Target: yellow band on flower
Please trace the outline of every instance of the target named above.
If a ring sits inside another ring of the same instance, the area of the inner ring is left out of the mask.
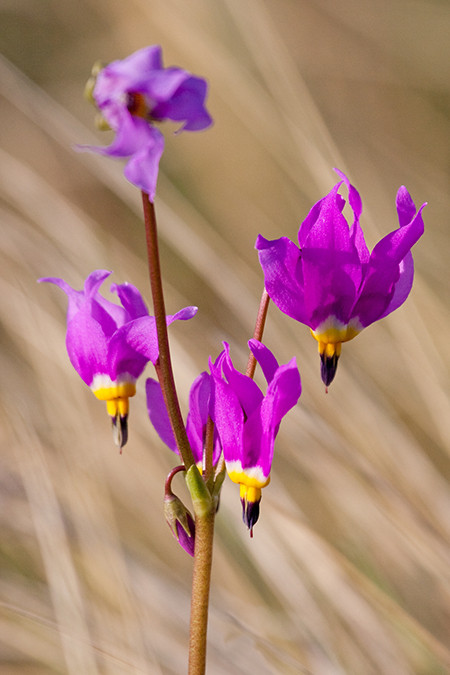
[[[246,488],[260,489],[268,485],[270,481],[270,476],[265,477],[259,467],[254,467],[244,470],[240,467],[240,462],[229,462],[227,465],[227,473],[232,481]],[[239,465],[235,467],[229,465],[233,464]]]
[[[134,396],[136,393],[136,386],[134,382],[121,382],[110,386],[95,388],[95,389],[91,387],[94,394],[99,400],[109,401],[120,398],[128,398]]]
[[[119,416],[124,419],[128,414],[129,410],[129,397],[136,395],[136,387],[135,382],[130,378],[126,380],[123,376],[120,381],[114,382],[106,375],[97,375],[92,383],[91,388],[94,394],[99,400],[106,401],[107,409],[108,414],[114,419]]]
[[[129,400],[126,396],[125,398],[117,398],[106,401],[107,412],[111,417],[115,418],[119,415],[122,419],[127,416],[129,412]]]
[[[254,487],[250,487],[246,485],[241,483],[240,486],[240,499],[246,503],[251,503],[255,504],[261,500],[261,488]]]

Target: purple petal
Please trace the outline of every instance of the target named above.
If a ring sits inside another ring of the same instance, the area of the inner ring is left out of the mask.
[[[337,190],[341,184],[338,184],[322,202],[320,213],[315,223],[311,228],[302,248],[302,262],[305,304],[308,316],[308,325],[314,329],[325,319],[332,314],[344,323],[348,323],[351,311],[361,279],[362,271],[358,253],[351,239],[348,225],[341,212],[342,206]]]
[[[401,186],[398,191],[396,199],[396,205],[399,221],[400,227],[402,227],[409,224],[414,217],[416,213],[416,208],[414,203],[408,191],[405,186]]]
[[[301,253],[295,244],[285,237],[270,241],[259,235],[254,246],[258,250],[260,263],[264,273],[265,287],[270,297],[278,308],[287,315],[303,323],[308,324],[308,318],[305,307],[303,286],[301,278]]]
[[[322,198],[313,206],[305,219],[302,223],[299,229],[298,236],[299,245],[301,250],[305,246],[311,230],[316,224],[321,216],[323,209],[330,201],[334,203],[340,214],[345,206],[345,199],[337,192],[342,184],[342,182],[335,185],[333,189],[326,196]]]
[[[188,511],[186,515],[188,527],[190,531],[190,534],[187,533],[182,525],[177,521],[175,525],[177,531],[177,535],[174,535],[181,547],[192,557],[194,556],[195,548],[195,524],[191,515]]]
[[[406,260],[411,248],[424,233],[424,225],[421,213],[425,205],[424,204],[410,222],[401,226],[396,230],[385,236],[373,249],[367,269],[367,273],[360,292],[360,297],[353,310],[352,315],[358,318],[361,324],[365,327],[399,307],[407,297],[411,288],[413,272],[412,260]],[[400,217],[402,222],[406,222],[404,210]],[[400,285],[396,293],[396,287]],[[404,259],[405,263],[401,265]]]
[[[95,375],[101,373],[108,374],[108,338],[99,322],[92,317],[92,307],[93,301],[88,300],[69,322],[67,327],[66,342],[67,351],[72,365],[86,384],[90,386]]]
[[[137,187],[147,193],[151,202],[154,201],[159,168],[159,164],[164,148],[164,138],[160,132],[152,127],[147,128],[152,132],[149,136],[150,141],[131,157],[124,170],[124,174],[127,179]]]
[[[294,357],[289,363],[278,368],[258,411],[255,411],[245,424],[244,435],[244,453],[242,465],[246,468],[259,466],[264,476],[269,477],[273,456],[274,442],[282,419],[290,409],[296,405],[301,393],[301,384],[300,377]]]
[[[255,339],[251,339],[248,343],[249,347],[262,369],[267,382],[271,382],[279,366],[278,362],[270,350],[263,344]]]
[[[177,445],[165,404],[161,388],[158,382],[150,378],[146,382],[147,407],[150,420],[160,438],[166,446],[174,452],[178,454]]]
[[[358,252],[360,261],[364,267],[370,257],[370,253],[366,244],[363,232],[360,226],[359,221],[362,211],[362,201],[358,191],[356,189],[350,182],[345,174],[338,169],[334,169],[339,176],[344,180],[349,192],[349,203],[353,211],[354,219],[352,226],[350,228],[350,237]]]
[[[115,332],[110,339],[108,346],[108,374],[114,382],[121,374],[130,374],[135,380],[141,375],[150,359],[128,342],[127,337],[130,333],[123,330],[129,326],[132,332],[131,324],[142,319],[138,319],[126,324]],[[149,324],[143,328],[142,340],[153,339],[148,337]],[[154,339],[157,344],[155,328],[155,330]],[[156,348],[156,354],[158,354],[157,347]],[[150,317],[145,318],[150,319]]]
[[[190,390],[189,399],[189,413],[187,417],[186,430],[196,463],[201,462],[203,457],[203,450],[206,432],[207,421],[210,413],[211,385],[211,377],[209,373],[203,372],[195,380]]]
[[[338,169],[336,167],[334,170],[340,177],[345,183],[348,189],[349,193],[349,203],[353,211],[354,215],[354,222],[358,222],[362,212],[362,201],[358,191],[356,189],[350,182],[346,175]]]
[[[93,93],[95,100],[101,109],[106,103],[112,99],[119,99],[124,92],[131,91],[136,91],[136,89],[141,82],[149,73],[162,69],[162,60],[161,47],[157,45],[138,50],[123,60],[117,60],[110,63],[99,73]]]
[[[157,142],[157,138],[161,135],[159,131],[153,127],[149,126],[148,122],[142,118],[133,116],[125,109],[120,105],[115,104],[107,108],[103,108],[102,112],[109,125],[116,131],[116,135],[112,143],[108,146],[101,146],[79,145],[75,149],[82,152],[87,151],[94,152],[98,154],[121,158],[130,156],[146,147],[153,147]]]
[[[154,103],[151,108],[151,113],[153,117],[163,119],[169,116],[163,114],[159,114],[159,105],[163,106],[174,97],[180,88],[190,77],[189,73],[179,68],[167,68],[162,70],[158,70],[145,76],[137,89],[140,92],[147,94]]]
[[[380,316],[380,319],[386,316],[396,309],[401,306],[408,296],[411,290],[413,284],[414,270],[414,265],[412,253],[408,251],[408,253],[400,264],[399,267],[399,277],[394,287],[394,291],[391,299],[386,308]]]
[[[143,357],[145,362],[150,361],[155,364],[159,355],[155,318],[148,315],[128,322],[118,329],[113,336],[110,343],[110,357],[113,369],[117,370],[117,363],[121,360],[139,355]]]
[[[170,119],[174,121],[181,121],[186,120],[182,128],[184,130],[194,131],[204,129],[212,124],[212,120],[209,114],[205,108],[205,101],[207,94],[207,83],[201,78],[189,76],[182,82],[178,88],[169,99],[157,104],[152,110],[153,116],[159,119]]]
[[[256,383],[252,379],[236,370],[234,367],[229,354],[229,347],[228,343],[224,342],[225,352],[225,356],[221,363],[223,374],[235,393],[244,412],[247,417],[252,413],[254,409],[258,407],[261,402],[263,395]]]
[[[114,336],[114,344],[111,345],[111,358],[113,358],[113,352],[118,355],[118,349],[124,349],[123,345],[127,345],[131,353],[136,353],[155,364],[159,356],[159,352],[155,318],[150,316],[144,316],[133,320],[118,329]],[[176,320],[187,320],[195,316],[198,308],[193,306],[189,306],[179,311],[174,315],[166,315],[166,324],[169,325]]]
[[[278,368],[273,379],[269,384],[265,400],[272,400],[272,423],[277,429],[281,421],[288,411],[296,405],[301,394],[301,381],[295,358]]]
[[[87,277],[84,286],[84,290],[78,291],[74,289],[62,279],[53,277],[40,278],[37,282],[46,282],[53,283],[64,291],[68,297],[68,303],[67,320],[70,321],[73,317],[84,304],[86,297],[90,297],[94,296],[105,279],[113,273],[111,271],[103,270],[96,270]]]
[[[210,360],[210,367],[213,378],[213,386],[212,417],[221,439],[225,460],[229,462],[237,460],[241,461],[243,448],[244,415],[238,399],[230,385],[224,382],[219,371]]]
[[[127,282],[123,284],[111,284],[111,291],[117,293],[120,301],[126,313],[126,318],[123,324],[129,321],[149,314],[147,307],[138,289],[133,285]]]

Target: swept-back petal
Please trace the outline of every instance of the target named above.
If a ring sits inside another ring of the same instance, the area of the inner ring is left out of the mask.
[[[144,78],[154,71],[162,69],[162,58],[161,47],[156,45],[140,49],[122,60],[116,60],[108,64],[100,72],[97,78],[93,93],[95,99],[100,108],[105,104],[113,99],[120,99],[124,92],[137,90],[136,89]]]
[[[127,323],[118,329],[111,340],[110,347],[110,357],[113,363],[116,363],[118,359],[123,359],[122,355],[126,353],[127,348],[130,355],[134,354],[141,355],[146,360],[156,364],[159,354],[155,317],[149,316],[142,316]],[[187,320],[195,316],[198,308],[193,306],[189,306],[172,315],[166,315],[166,324],[169,325],[176,320]]]
[[[271,351],[262,343],[252,338],[247,344],[261,367],[266,380],[269,384],[272,381],[279,366],[275,357]]]
[[[151,109],[151,115],[157,118],[160,116],[155,112],[159,105],[171,100],[183,84],[190,76],[186,71],[178,68],[167,68],[162,70],[156,70],[143,76],[140,81],[134,89],[134,91],[138,91],[147,94],[152,102]],[[161,118],[167,117],[162,115]]]
[[[208,416],[210,412],[211,386],[211,375],[206,372],[202,372],[195,380],[190,390],[189,399],[189,411],[186,423],[186,430],[194,456],[195,462],[199,463],[202,459]]]
[[[225,354],[221,362],[223,374],[226,379],[231,386],[241,405],[245,415],[250,416],[253,411],[260,403],[263,397],[262,392],[254,381],[234,368],[229,352],[229,347],[228,343],[224,342]]]
[[[407,225],[412,221],[416,213],[416,208],[411,196],[405,186],[401,186],[397,192],[396,201],[396,205],[399,221],[400,228]]]
[[[172,94],[170,98],[167,98],[153,107],[152,114],[155,118],[168,119],[175,121],[186,121],[181,129],[191,131],[202,130],[212,124],[212,119],[205,107],[205,102],[207,94],[207,83],[201,78],[189,75],[185,72],[185,77],[176,90]]]
[[[254,246],[258,250],[260,263],[264,274],[265,287],[271,299],[282,312],[303,323],[307,323],[308,317],[305,306],[303,285],[301,275],[301,253],[296,245],[286,237],[270,241],[259,235]]]
[[[148,309],[138,289],[133,285],[127,282],[123,284],[111,284],[111,291],[117,293],[120,301],[126,313],[123,323],[149,314]]]
[[[410,293],[413,284],[414,272],[414,265],[412,253],[408,252],[404,259],[399,263],[399,277],[394,286],[394,290],[390,301],[385,309],[379,318],[383,318],[402,305]]]
[[[322,201],[320,213],[310,230],[302,249],[302,262],[304,299],[308,324],[313,330],[331,314],[344,323],[348,322],[361,280],[362,270],[358,252],[350,236],[349,226],[342,214],[342,199],[337,192],[341,184],[337,184],[333,190]]]
[[[409,294],[412,285],[413,271],[413,264],[409,254],[412,247],[424,233],[424,226],[422,215],[424,204],[408,224],[401,225],[398,229],[385,236],[373,249],[367,268],[366,276],[360,292],[360,296],[352,312],[352,316],[358,318],[361,324],[365,327],[399,307]],[[408,207],[402,211],[401,222],[405,223]]]
[[[165,445],[174,452],[179,454],[170,421],[165,404],[161,388],[158,382],[149,377],[146,381],[146,385],[147,407],[150,420],[159,436]]]
[[[61,278],[51,277],[46,277],[38,279],[38,283],[45,282],[53,283],[66,293],[68,300],[67,321],[70,321],[83,305],[86,299],[94,297],[101,298],[98,293],[99,288],[103,282],[112,272],[105,270],[96,270],[87,277],[84,285],[84,289],[79,291],[74,289]]]
[[[159,166],[160,159],[164,149],[164,138],[158,130],[152,127],[147,128],[152,132],[148,136],[148,142],[132,155],[125,168],[124,173],[125,177],[132,183],[148,194],[150,201],[153,202],[155,197]]]
[[[349,203],[354,215],[354,219],[350,229],[350,238],[358,252],[359,258],[364,270],[366,264],[370,257],[370,253],[365,241],[364,235],[361,227],[359,221],[362,211],[362,201],[358,191],[356,189],[350,182],[346,175],[335,167],[334,171],[344,180],[349,192]]]
[[[295,406],[301,394],[301,383],[295,358],[288,363],[279,367],[270,383],[266,394],[260,406],[245,423],[244,436],[244,451],[242,464],[244,468],[251,467],[258,467],[263,475],[268,479],[272,463],[275,438],[278,432],[281,420],[291,408]]]
[[[92,315],[92,300],[87,300],[84,304],[68,323],[66,338],[66,344],[68,355],[73,366],[85,383],[90,386],[95,375],[101,373],[108,374],[108,338],[101,325]]]
[[[238,398],[230,385],[223,380],[220,372],[210,360],[210,368],[214,383],[212,401],[212,417],[220,436],[221,441],[226,462],[240,462],[242,457],[243,449],[244,414]]]
[[[294,358],[286,364],[281,365],[277,370],[272,380],[269,384],[265,399],[272,402],[272,423],[277,429],[282,419],[287,413],[292,408],[296,405],[301,394],[301,378],[297,366],[296,359]]]

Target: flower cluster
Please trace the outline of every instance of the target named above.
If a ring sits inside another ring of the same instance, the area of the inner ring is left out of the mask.
[[[337,171],[341,179],[329,193],[315,204],[301,225],[298,234],[299,248],[286,237],[270,241],[259,235],[256,244],[268,294],[282,312],[310,327],[312,335],[318,341],[322,379],[327,387],[334,378],[342,343],[350,340],[373,322],[386,316],[399,307],[406,299],[412,287],[414,270],[411,248],[423,234],[424,226],[421,214],[425,204],[417,211],[410,195],[405,187],[399,188],[396,202],[400,228],[382,238],[370,254],[359,221],[362,210],[361,196],[342,172]],[[342,214],[345,201],[338,191],[344,183],[348,189],[350,206],[355,217],[350,227]]]
[[[258,518],[261,489],[269,483],[275,438],[278,432],[282,417],[297,403],[301,392],[300,376],[294,358],[286,365],[279,366],[272,352],[261,343],[250,339],[249,346],[260,365],[268,383],[268,389],[265,396],[254,381],[234,368],[229,352],[229,345],[224,342],[224,349],[215,362],[210,360],[210,374],[204,371],[194,382],[190,391],[186,429],[197,466],[202,467],[208,417],[214,422],[213,458],[212,462],[215,467],[223,450],[228,475],[232,481],[240,485],[240,496],[243,509],[243,519],[251,532]],[[178,452],[160,386],[156,381],[149,378],[146,383],[149,418],[161,439],[173,452]]]
[[[112,272],[104,270],[96,270],[87,277],[83,290],[78,291],[69,286],[63,279],[50,277],[38,279],[42,282],[50,282],[62,289],[68,296],[66,347],[72,365],[97,398],[106,402],[107,410],[111,418],[117,444],[121,447],[127,442],[127,421],[129,409],[129,399],[136,394],[136,381],[149,361],[156,363],[159,355],[155,321],[150,315],[139,290],[129,283],[111,285],[111,291],[117,293],[121,305],[106,300],[98,290]],[[184,320],[192,318],[197,311],[197,307],[187,307],[167,318],[167,325],[178,319]]]
[[[149,195],[150,201],[154,202],[159,163],[164,147],[164,137],[154,125],[166,119],[184,123],[180,130],[195,131],[205,129],[213,123],[205,107],[207,88],[206,81],[179,68],[163,68],[161,47],[156,45],[141,49],[124,59],[112,62],[97,73],[92,91],[93,98],[107,124],[117,135],[109,147],[82,146],[78,148],[114,157],[129,157],[124,173],[127,179]]]
[[[418,211],[405,186],[398,190],[396,203],[400,227],[382,238],[370,253],[360,223],[362,208],[360,195],[344,174],[337,170],[340,180],[331,191],[314,205],[299,228],[297,245],[285,237],[270,242],[259,234],[256,244],[268,294],[281,311],[309,327],[318,344],[323,382],[328,386],[335,376],[342,343],[351,340],[366,327],[397,309],[406,299],[412,287],[414,270],[411,248],[423,234],[422,206]],[[239,485],[243,519],[251,534],[259,516],[261,490],[269,484],[275,441],[282,419],[297,403],[303,389],[295,358],[281,366],[265,345],[255,339],[248,342],[252,355],[260,365],[268,386],[265,395],[251,377],[238,371],[232,363],[228,342],[216,360],[209,359],[210,372],[202,372],[191,386],[185,431],[193,456],[180,445],[185,463],[172,471],[166,482],[164,505],[167,522],[179,543],[191,556],[195,553],[195,526],[193,516],[172,491],[171,482],[176,473],[186,470],[187,485],[194,475],[202,486],[197,499],[211,516],[226,469],[231,480]],[[105,401],[119,447],[126,443],[129,400],[136,392],[136,381],[149,361],[156,365],[165,392],[156,380],[149,378],[146,383],[147,405],[150,420],[162,441],[175,453],[179,453],[173,428],[184,433],[182,417],[170,416],[164,400],[173,392],[168,378],[161,377],[162,366],[170,362],[162,341],[160,362],[155,318],[150,316],[140,292],[130,284],[113,284],[110,290],[118,295],[119,305],[102,297],[100,287],[112,272],[97,269],[87,277],[82,291],[75,290],[62,279],[50,277],[39,280],[55,284],[68,295],[66,346],[73,366],[98,399]],[[97,73],[91,94],[108,126],[117,134],[111,146],[81,148],[114,157],[128,157],[124,175],[154,201],[159,163],[165,140],[155,125],[165,119],[183,123],[181,129],[192,131],[207,128],[212,122],[205,106],[207,82],[179,68],[163,68],[160,46],[143,48],[122,61],[114,61]],[[187,320],[196,315],[197,307],[187,307],[165,318],[167,325],[178,319]],[[343,214],[345,202],[339,191],[345,185],[354,221],[349,226]],[[158,314],[158,330],[164,332],[163,301]],[[190,488],[196,516],[195,490]]]

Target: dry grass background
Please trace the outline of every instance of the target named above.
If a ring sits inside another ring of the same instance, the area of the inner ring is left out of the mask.
[[[145,44],[162,43],[166,65],[177,64],[208,78],[215,126],[205,133],[173,137],[168,124],[157,199],[168,310],[195,303],[201,308],[195,321],[171,329],[177,379],[184,406],[190,382],[227,338],[237,363],[244,364],[263,281],[253,246],[258,231],[271,238],[287,233],[292,239],[311,205],[334,185],[333,165],[346,171],[363,196],[363,223],[370,246],[396,225],[395,194],[401,183],[408,187],[418,205],[427,200],[425,237],[415,248],[416,282],[406,306],[344,347],[337,379],[325,396],[315,346],[306,329],[271,308],[265,340],[283,362],[297,355],[304,389],[300,404],[284,422],[277,443],[272,482],[263,495],[262,516],[251,541],[242,525],[236,486],[226,484],[218,521],[209,636],[209,674],[428,675],[450,672],[449,471],[450,411],[448,403],[449,333],[449,213],[450,9],[446,0],[340,0],[189,0],[79,0],[4,0],[0,5],[2,57],[0,64],[1,354],[0,675],[185,673],[191,563],[171,538],[162,515],[162,485],[174,459],[153,433],[146,418],[143,381],[132,404],[129,443],[121,457],[113,446],[106,413],[70,367],[64,347],[66,297],[56,288],[35,284],[40,275],[62,276],[76,288],[95,267],[113,269],[115,281],[131,280],[149,297],[138,192],[122,178],[122,164],[72,151],[72,145],[93,140],[93,111],[80,96],[93,61],[120,59]]]

